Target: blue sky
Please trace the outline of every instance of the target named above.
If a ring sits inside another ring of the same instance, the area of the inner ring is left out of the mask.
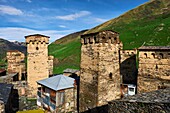
[[[73,32],[92,28],[106,21],[119,16],[127,11],[136,7],[150,0],[0,0],[0,38],[3,38],[9,40],[25,41],[24,36],[32,34],[43,34],[51,37],[49,42],[51,42],[63,36]]]

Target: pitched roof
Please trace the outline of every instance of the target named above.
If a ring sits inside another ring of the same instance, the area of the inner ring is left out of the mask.
[[[33,36],[37,36],[50,38],[51,37],[40,34],[32,34],[34,35],[29,35],[24,37],[27,38]]]
[[[74,86],[74,79],[73,78],[62,75],[58,75],[45,79],[37,81],[38,84],[45,86],[56,91],[59,90],[70,88],[73,88]]]
[[[7,103],[9,96],[11,92],[11,90],[13,86],[12,84],[0,83],[0,101],[4,101],[2,102]]]
[[[111,30],[99,30],[101,31],[89,33],[81,35],[81,37],[90,36],[91,35],[95,35],[101,32],[113,32],[119,34],[118,32]]]

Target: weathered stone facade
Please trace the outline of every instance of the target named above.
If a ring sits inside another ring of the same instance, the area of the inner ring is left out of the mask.
[[[153,91],[159,89],[159,88],[163,88],[170,87],[170,48],[169,46],[165,47],[161,46],[144,46],[139,48],[139,57],[138,80],[138,93],[147,92]]]
[[[120,82],[119,59],[120,49],[122,48],[122,44],[119,39],[119,35],[117,32],[109,31],[103,31],[101,32],[100,32],[84,35],[81,38],[82,47],[81,48],[81,61],[80,82],[80,111],[82,111],[106,104],[108,103],[106,102],[115,99],[120,98]]]
[[[26,71],[25,66],[25,62],[24,61],[25,57],[24,53],[21,52],[17,50],[10,50],[12,51],[8,51],[7,54],[8,68],[7,67],[8,74],[13,73],[19,73],[19,77],[18,77],[20,81],[22,77],[22,74],[25,74],[25,69]]]
[[[48,56],[48,63],[49,75],[53,75],[53,63],[54,57],[52,56]]]
[[[48,56],[48,51],[49,37],[47,36],[42,35],[38,34],[33,35],[25,36],[26,40],[27,48],[27,55],[28,53],[27,60],[27,78],[28,84],[30,88],[31,96],[36,96],[37,86],[36,81],[47,78],[50,76],[48,75],[52,73],[52,71],[51,70],[53,66],[51,65],[53,65],[52,60],[53,62],[53,58]]]

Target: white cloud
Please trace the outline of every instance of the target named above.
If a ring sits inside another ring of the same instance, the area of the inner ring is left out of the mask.
[[[88,11],[81,11],[78,13],[76,13],[63,16],[56,16],[57,19],[66,20],[76,20],[74,19],[78,18],[89,15],[92,13]]]
[[[98,23],[102,23],[108,21],[107,19],[98,18],[94,18],[94,21]]]
[[[65,28],[67,27],[63,25],[59,25],[60,28]]]
[[[22,15],[23,13],[21,10],[13,7],[4,5],[0,5],[0,14],[4,14],[13,15]]]
[[[28,35],[37,34],[42,34],[50,37],[50,42],[56,41],[55,40],[60,38],[74,31],[72,30],[64,30],[60,31],[54,30],[35,30],[26,28],[10,27],[3,27],[1,28],[0,29],[0,38],[2,38],[8,40],[15,40],[24,42],[25,40],[25,38],[24,37]]]

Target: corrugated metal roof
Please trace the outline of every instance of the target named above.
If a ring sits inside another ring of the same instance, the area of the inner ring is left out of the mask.
[[[74,79],[73,78],[62,75],[58,75],[45,79],[37,81],[38,84],[43,85],[56,91],[59,90],[70,88],[73,88],[74,86]]]

